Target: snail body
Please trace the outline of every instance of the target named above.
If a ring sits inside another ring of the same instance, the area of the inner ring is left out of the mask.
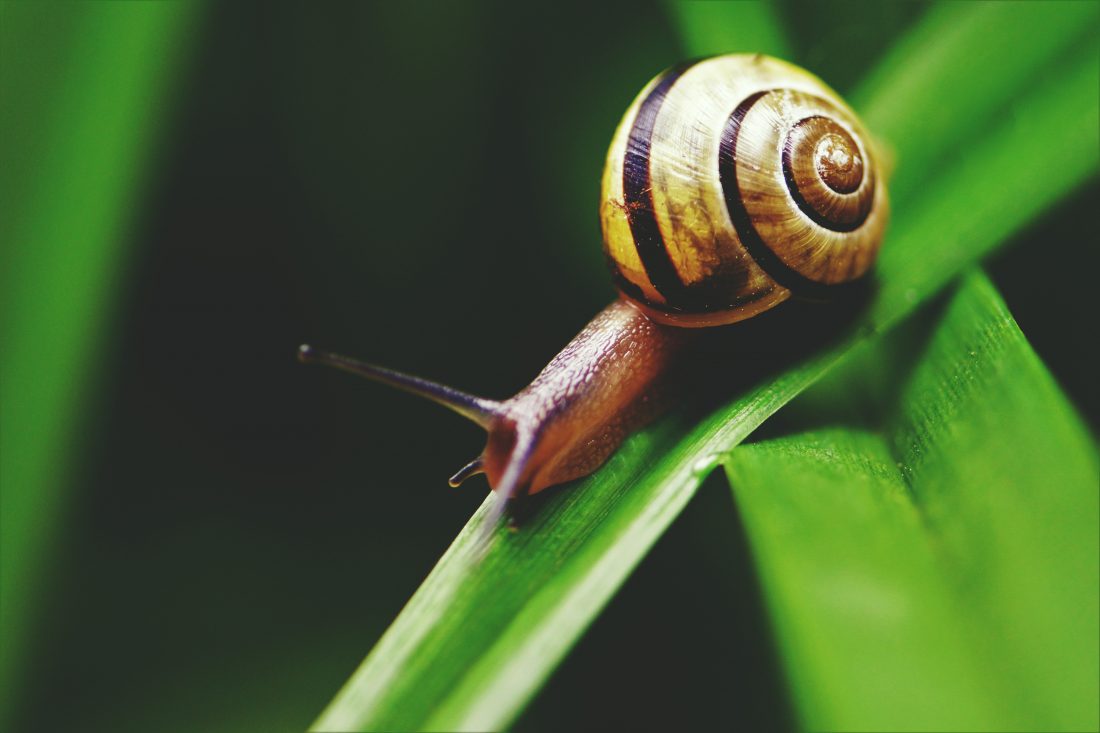
[[[732,55],[709,58],[669,69],[649,82],[628,109],[613,138],[603,176],[600,214],[606,258],[620,297],[602,311],[519,393],[503,402],[476,397],[436,383],[302,346],[300,359],[335,366],[430,398],[477,422],[489,432],[485,450],[451,479],[452,486],[483,472],[499,496],[498,515],[506,500],[589,474],[603,464],[628,435],[658,415],[664,405],[662,383],[671,378],[700,327],[727,324],[749,318],[792,298],[825,299],[867,274],[876,256],[888,215],[884,177],[875,162],[870,138],[848,106],[818,78],[797,67],[762,55]]]

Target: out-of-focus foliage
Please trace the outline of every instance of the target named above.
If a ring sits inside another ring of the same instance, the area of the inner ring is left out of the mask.
[[[0,192],[4,210],[0,224],[0,320],[3,390],[0,430],[3,441],[0,481],[0,634],[3,638],[3,658],[0,662],[0,726],[20,685],[12,666],[25,663],[26,636],[39,628],[32,622],[43,560],[49,558],[62,486],[73,478],[74,464],[66,457],[89,400],[86,392],[99,355],[96,335],[104,332],[124,257],[123,243],[133,222],[128,215],[148,178],[150,153],[165,121],[160,109],[177,78],[178,57],[195,11],[189,4],[37,4],[4,2],[0,7]]]

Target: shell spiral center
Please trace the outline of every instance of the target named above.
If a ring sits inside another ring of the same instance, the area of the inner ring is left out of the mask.
[[[783,169],[791,195],[802,211],[819,225],[835,231],[848,232],[860,226],[867,217],[873,202],[873,187],[864,186],[865,166],[860,146],[849,132],[831,117],[815,115],[800,120],[789,132],[783,145]]]
[[[863,160],[853,142],[846,133],[841,134],[830,132],[821,138],[815,150],[816,166],[817,173],[830,188],[838,193],[846,194],[856,190],[862,180],[863,172]]]

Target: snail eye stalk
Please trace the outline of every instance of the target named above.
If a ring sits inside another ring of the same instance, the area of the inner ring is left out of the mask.
[[[318,364],[335,368],[429,399],[450,409],[486,429],[499,411],[500,403],[495,401],[469,394],[439,383],[333,353],[318,350],[304,343],[298,350],[298,361],[307,364]]]

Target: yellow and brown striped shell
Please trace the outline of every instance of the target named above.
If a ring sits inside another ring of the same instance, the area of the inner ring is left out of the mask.
[[[888,208],[883,174],[877,169],[870,139],[851,109],[817,77],[791,64],[761,55],[732,55],[709,58],[675,67],[660,74],[645,87],[627,111],[611,143],[602,185],[601,214],[605,251],[618,288],[657,320],[688,326],[716,325],[746,319],[793,296],[822,297],[867,273],[876,256],[886,224]]]

